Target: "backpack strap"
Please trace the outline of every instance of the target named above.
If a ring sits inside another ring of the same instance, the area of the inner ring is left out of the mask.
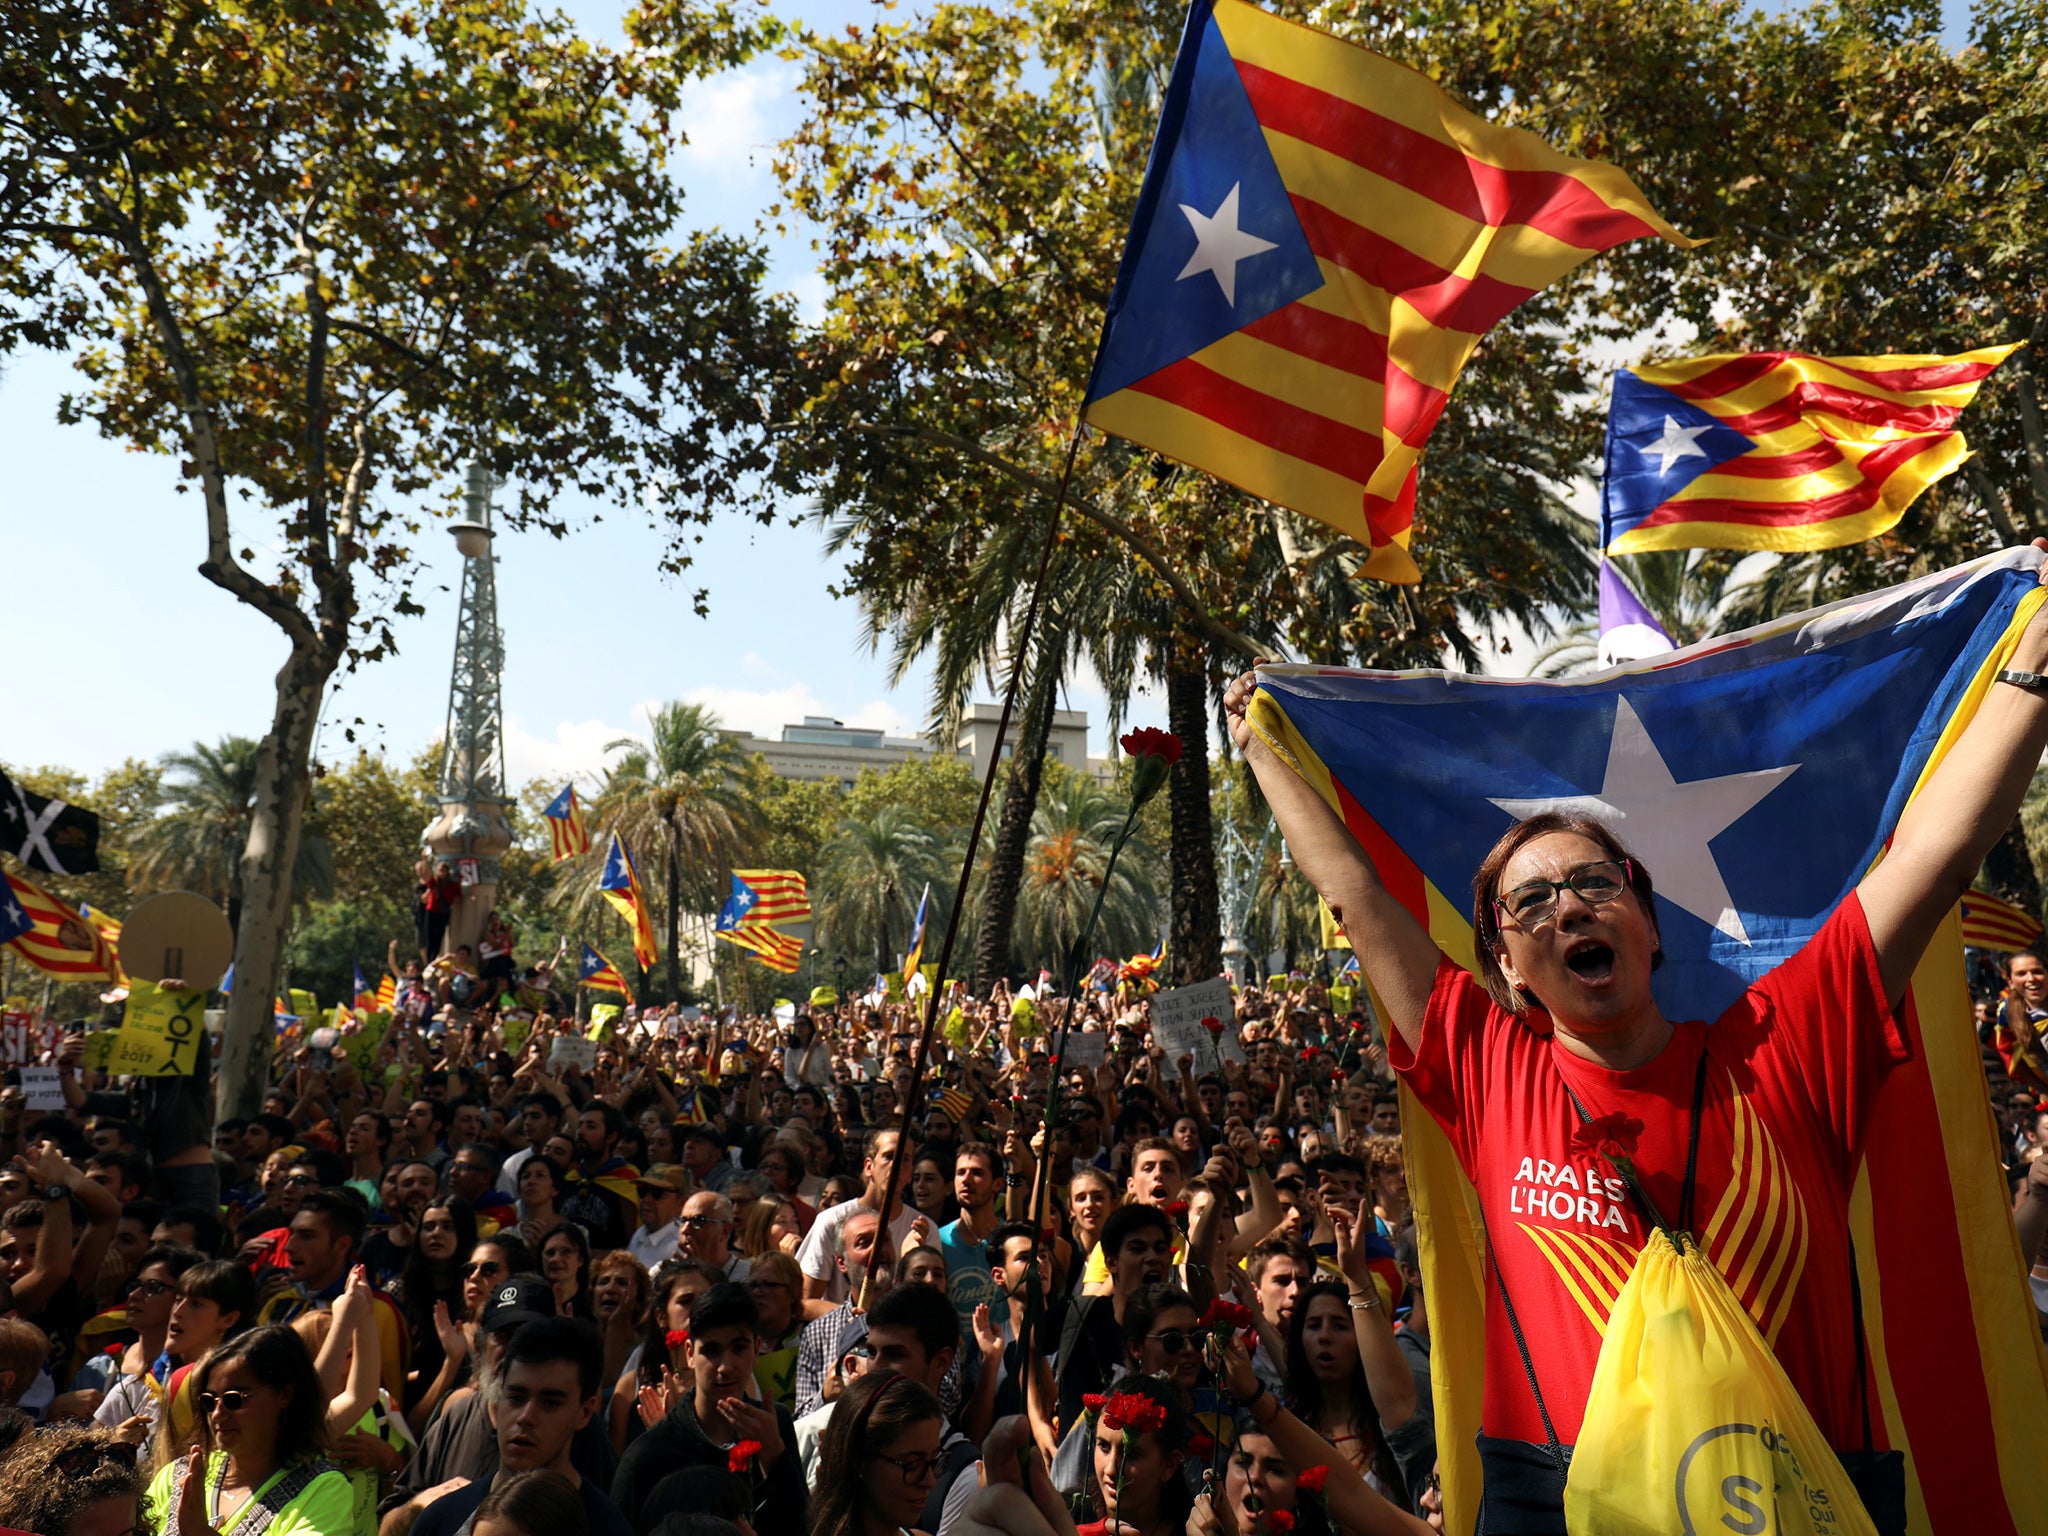
[[[288,1505],[309,1487],[317,1477],[336,1469],[328,1462],[317,1460],[296,1464],[275,1480],[264,1492],[261,1498],[244,1507],[229,1529],[236,1536],[261,1536]]]

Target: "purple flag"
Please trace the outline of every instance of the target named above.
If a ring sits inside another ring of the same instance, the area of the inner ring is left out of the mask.
[[[1660,626],[1606,558],[1601,559],[1599,583],[1599,623],[1598,662],[1604,668],[1676,649],[1670,635]]]

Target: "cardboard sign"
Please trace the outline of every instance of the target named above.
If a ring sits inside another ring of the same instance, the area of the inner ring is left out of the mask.
[[[600,1041],[609,1037],[614,1023],[622,1013],[622,1005],[605,1003],[591,1007],[586,1034],[589,1041]]]
[[[595,1067],[598,1050],[597,1041],[563,1034],[554,1038],[548,1064],[549,1074],[559,1074],[572,1064],[588,1075]]]
[[[1063,1063],[1070,1068],[1098,1068],[1106,1061],[1110,1036],[1104,1032],[1075,1030],[1067,1036]]]
[[[20,1073],[20,1084],[25,1096],[25,1106],[30,1111],[63,1111],[66,1107],[57,1066],[24,1066]]]
[[[34,1048],[32,1018],[28,1013],[10,1011],[0,1015],[0,1064],[15,1066],[25,1065],[32,1060]]]
[[[515,1056],[523,1050],[533,1027],[534,1019],[529,1016],[502,1017],[500,1028],[505,1050]]]
[[[367,1073],[373,1065],[376,1053],[391,1027],[392,1017],[388,1012],[367,1011],[357,1015],[357,1031],[342,1035],[339,1048],[354,1066],[359,1074]]]
[[[198,989],[169,990],[139,979],[132,979],[123,1025],[116,1035],[108,1068],[113,1073],[141,1076],[188,1075],[195,1071],[207,993]]]
[[[1223,1060],[1243,1064],[1247,1059],[1241,1045],[1229,980],[1218,978],[1155,994],[1150,1000],[1151,1028],[1154,1041],[1163,1049],[1171,1065],[1183,1055],[1193,1055],[1195,1074],[1214,1069],[1216,1055],[1219,1050]],[[1218,1019],[1223,1027],[1220,1038],[1213,1037],[1201,1021],[1209,1016]]]

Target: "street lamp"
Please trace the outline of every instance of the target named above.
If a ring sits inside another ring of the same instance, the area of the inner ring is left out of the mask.
[[[490,524],[491,496],[495,478],[481,461],[471,460],[465,468],[464,517],[449,526],[458,550],[465,560],[478,560],[488,553],[495,532]]]

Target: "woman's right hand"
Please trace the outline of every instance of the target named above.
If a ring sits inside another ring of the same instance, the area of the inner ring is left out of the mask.
[[[1247,712],[1254,693],[1258,685],[1255,672],[1247,672],[1231,682],[1225,691],[1224,706],[1227,726],[1234,745],[1249,758],[1252,744],[1258,740],[1248,721]]]
[[[445,1360],[459,1364],[466,1358],[468,1351],[468,1340],[462,1325],[451,1317],[447,1302],[438,1300],[433,1307],[433,1325],[442,1346]]]
[[[207,1518],[206,1505],[207,1457],[202,1447],[194,1446],[188,1455],[185,1476],[179,1497],[178,1530],[181,1536],[219,1536]]]

